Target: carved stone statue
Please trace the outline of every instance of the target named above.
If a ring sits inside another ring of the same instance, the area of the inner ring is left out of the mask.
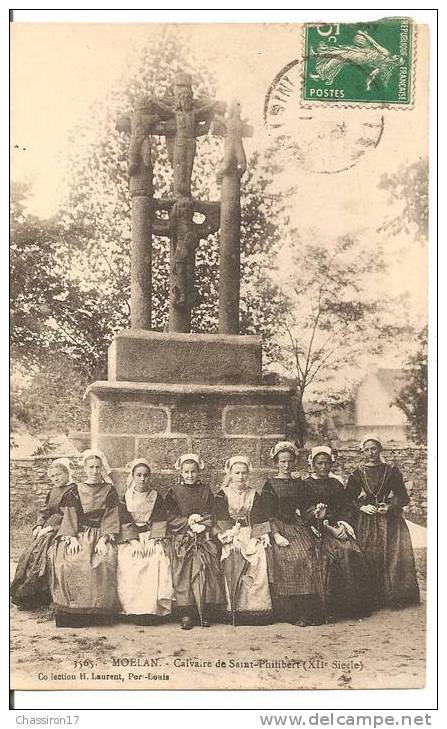
[[[189,331],[190,324],[191,310],[197,303],[197,297],[195,287],[195,253],[201,239],[205,238],[219,229],[220,207],[219,203],[202,202],[186,197],[181,197],[177,201],[163,199],[155,201],[156,210],[168,212],[169,217],[163,219],[158,217],[154,217],[153,228],[155,234],[170,237],[171,241],[170,306],[170,323],[175,322],[175,331]],[[199,223],[194,221],[195,212],[203,216],[203,221]]]
[[[191,193],[191,181],[196,149],[196,138],[208,133],[215,109],[221,109],[225,106],[220,102],[208,100],[198,100],[194,99],[191,86],[191,75],[179,72],[176,77],[174,88],[174,100],[171,105],[165,101],[153,98],[152,103],[163,118],[174,123],[175,131],[166,133],[166,141],[169,159],[174,171],[174,192],[176,196],[184,196],[189,197]]]

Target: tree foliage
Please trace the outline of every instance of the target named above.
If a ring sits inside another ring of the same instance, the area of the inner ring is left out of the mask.
[[[427,439],[427,418],[428,396],[428,378],[427,345],[428,330],[425,326],[419,334],[418,339],[419,346],[416,354],[409,358],[406,382],[405,386],[400,390],[399,394],[394,403],[403,411],[407,419],[410,432],[412,436],[417,443],[426,443]]]
[[[405,326],[389,323],[383,316],[386,302],[366,293],[365,282],[369,277],[379,274],[385,269],[379,251],[362,249],[354,237],[342,236],[329,246],[314,242],[303,245],[298,239],[291,247],[290,269],[293,273],[284,290],[287,299],[288,313],[284,320],[283,363],[295,380],[298,393],[296,422],[297,439],[303,443],[306,434],[305,400],[311,390],[315,402],[324,401],[325,407],[345,406],[350,396],[349,386],[344,382],[336,382],[336,375],[342,371],[352,373],[367,353],[376,355],[382,352],[385,344],[406,330]]]
[[[381,226],[380,230],[396,235],[403,231],[421,242],[425,242],[428,234],[429,170],[428,158],[425,157],[410,165],[400,167],[396,173],[383,175],[380,182],[379,186],[389,192],[390,201],[398,206],[398,212],[389,216]]]
[[[30,372],[20,372],[20,368],[16,366],[12,382],[11,415],[11,428],[13,432],[23,430],[33,434],[40,434],[44,432],[63,432],[68,434],[69,430],[89,429],[90,405],[82,399],[90,380],[89,374],[81,369],[68,358],[60,353],[47,353],[39,360],[39,367]]]

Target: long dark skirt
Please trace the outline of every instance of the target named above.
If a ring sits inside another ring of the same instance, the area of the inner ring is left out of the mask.
[[[59,540],[49,551],[50,573],[50,585],[54,605],[57,613],[68,613],[86,616],[90,615],[105,616],[110,615],[119,610],[117,590],[117,550],[115,545],[107,543],[107,552],[104,556],[96,554],[94,550],[100,534],[96,528],[89,527],[77,535],[81,546],[79,553],[69,556],[65,544]]]
[[[376,607],[399,607],[418,603],[420,598],[410,534],[404,518],[399,514],[389,513],[385,514],[367,515],[360,511],[357,528],[357,540],[366,558],[373,578],[376,600]]]
[[[189,535],[175,535],[172,544],[172,579],[174,591],[173,612],[178,616],[191,615],[208,616],[225,603],[225,595],[223,585],[223,578],[219,562],[220,556],[218,547],[215,542],[199,536],[195,539]]]
[[[22,554],[19,560],[14,578],[10,590],[12,603],[22,607],[35,608],[48,605],[51,601],[47,564],[48,551],[54,539],[54,532],[48,532],[40,537],[34,539]]]
[[[321,539],[321,553],[323,568],[326,610],[329,614],[337,616],[365,616],[371,613],[374,592],[372,576],[365,557],[356,541],[351,537],[345,540],[338,539],[325,530]]]
[[[302,522],[288,523],[276,520],[277,527],[281,535],[288,539],[291,544],[287,547],[278,547],[271,536],[272,547],[267,552],[270,585],[274,610],[277,618],[293,622],[302,618],[308,621],[321,622],[324,598],[324,586],[319,554],[320,546],[308,526]]]

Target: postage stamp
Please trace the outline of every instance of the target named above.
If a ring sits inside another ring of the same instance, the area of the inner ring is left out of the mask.
[[[352,103],[408,106],[412,104],[414,37],[414,25],[410,18],[391,17],[368,23],[332,23],[306,24],[304,30],[305,36],[302,102],[322,102],[330,104],[340,104]]]

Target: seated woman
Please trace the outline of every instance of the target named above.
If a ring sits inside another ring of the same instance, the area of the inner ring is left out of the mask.
[[[409,531],[401,509],[410,502],[400,469],[383,461],[381,440],[377,434],[368,434],[363,438],[361,446],[363,452],[364,464],[353,472],[349,477],[346,488],[346,493],[353,511],[353,519],[358,541],[368,562],[372,575],[376,600],[376,607],[388,607],[397,608],[419,602],[419,592],[412,545]]]
[[[235,456],[227,460],[225,465],[226,477],[220,490],[215,495],[214,506],[215,529],[223,546],[221,558],[225,585],[227,613],[231,616],[233,624],[265,624],[272,621],[272,605],[268,577],[266,551],[270,546],[270,536],[271,528],[268,518],[264,497],[249,485],[248,481],[252,466],[249,460],[243,456]]]
[[[50,567],[50,586],[56,613],[56,627],[78,627],[93,624],[110,623],[112,616],[118,609],[117,584],[117,558],[115,541],[120,532],[119,507],[119,497],[110,479],[110,469],[104,456],[100,451],[89,449],[82,454],[85,479],[67,490],[61,501],[62,521],[56,535],[55,543],[49,551]]]
[[[373,583],[366,560],[355,538],[355,534],[349,519],[350,511],[343,485],[338,477],[330,472],[334,460],[331,448],[324,446],[319,446],[312,449],[309,459],[312,474],[304,480],[303,500],[300,507],[303,515],[321,538],[321,553],[324,581],[326,610],[329,617],[363,617],[370,614],[373,596]]]
[[[32,530],[33,538],[30,544],[21,555],[11,587],[11,598],[13,603],[25,609],[31,609],[47,605],[51,602],[51,597],[48,583],[47,560],[48,550],[62,521],[62,513],[60,507],[62,497],[73,484],[69,460],[65,458],[58,458],[52,462],[48,469],[48,476],[51,483],[51,487],[47,494],[44,504],[39,511],[36,523]]]
[[[293,623],[298,626],[320,625],[324,622],[323,603],[323,584],[318,553],[318,544],[309,526],[300,514],[300,506],[303,496],[303,485],[301,479],[292,476],[299,452],[293,443],[286,441],[280,441],[271,450],[270,455],[278,469],[277,475],[267,480],[264,486],[263,493],[268,502],[268,515],[275,533],[269,563],[270,582],[275,613],[278,619]]]
[[[162,617],[170,614],[173,595],[171,568],[166,537],[167,523],[167,515],[163,499],[151,486],[150,481],[151,471],[149,463],[142,457],[127,465],[129,472],[126,491],[121,506],[121,532],[118,547],[118,595],[122,613],[129,621],[141,624],[149,624]]]
[[[223,584],[219,561],[220,553],[218,544],[212,537],[212,518],[213,496],[208,486],[199,480],[199,473],[204,467],[202,459],[195,453],[185,453],[177,460],[175,467],[179,474],[178,481],[168,492],[165,497],[169,528],[173,536],[172,543],[172,575],[175,599],[172,611],[180,617],[182,630],[190,630],[198,622],[203,627],[209,627],[212,615],[224,602]]]

